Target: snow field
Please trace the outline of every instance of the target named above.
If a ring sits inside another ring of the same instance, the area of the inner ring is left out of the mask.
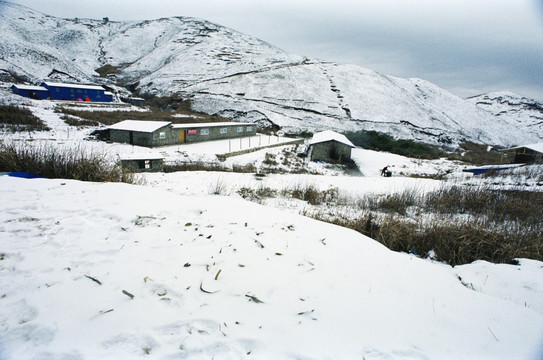
[[[3,202],[0,217],[0,247],[3,259],[0,266],[0,359],[54,357],[82,359],[101,358],[231,358],[382,359],[391,358],[510,358],[537,359],[541,352],[543,313],[502,296],[541,278],[542,267],[523,263],[514,270],[523,276],[492,287],[501,291],[486,294],[468,289],[458,280],[455,269],[391,251],[356,232],[237,199],[214,196],[180,196],[160,189],[122,184],[97,184],[63,180],[23,180],[0,176]],[[537,286],[524,293],[529,304],[542,294]],[[500,273],[498,266],[475,269],[491,278]],[[464,272],[470,272],[470,265],[463,266]]]

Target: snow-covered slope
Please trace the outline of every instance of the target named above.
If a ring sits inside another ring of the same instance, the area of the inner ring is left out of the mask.
[[[0,358],[4,360],[27,359],[344,359],[541,359],[543,326],[540,283],[541,262],[521,260],[520,266],[484,264],[463,265],[459,270],[393,251],[353,231],[233,198],[214,196],[180,196],[169,191],[140,186],[40,179],[28,180],[0,176]],[[457,277],[457,270],[466,284],[473,283],[472,288],[465,287]]]
[[[511,92],[494,92],[468,98],[467,100],[478,107],[491,113],[512,127],[518,126],[527,129],[532,132],[538,134],[542,132],[543,128],[543,102],[528,98],[522,96]],[[521,144],[528,144],[526,142]]]
[[[240,121],[256,121],[264,125],[273,123],[293,131],[315,131],[329,129],[340,131],[364,129],[381,131],[400,137],[435,143],[459,142],[465,140],[503,145],[540,142],[543,137],[543,128],[517,121],[516,115],[507,113],[497,116],[426,81],[418,79],[404,79],[385,75],[357,66],[318,61],[287,53],[258,39],[206,21],[192,18],[177,17],[146,21],[121,22],[81,19],[61,19],[42,14],[24,7],[0,0],[0,80],[13,81],[21,78],[36,83],[48,77],[86,82],[115,83],[134,86],[142,92],[162,95],[180,93],[192,99],[195,110],[219,114]],[[111,64],[117,72],[101,79],[95,69]]]

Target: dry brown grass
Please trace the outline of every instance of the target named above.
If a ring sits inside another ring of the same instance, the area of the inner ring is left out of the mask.
[[[34,115],[30,110],[16,106],[8,105],[0,105],[0,124],[11,131],[47,131],[51,129],[40,119]]]
[[[499,191],[483,187],[474,188],[457,186],[447,187],[426,193],[414,189],[379,197],[366,196],[359,199],[346,200],[339,195],[338,190],[320,191],[313,185],[299,185],[283,190],[280,194],[285,197],[304,200],[315,206],[302,210],[303,215],[355,230],[380,242],[394,251],[411,252],[425,258],[434,254],[436,260],[445,262],[453,266],[472,262],[476,260],[484,260],[497,263],[512,263],[515,258],[529,258],[543,261],[543,223],[540,216],[543,211],[543,193],[511,190]],[[254,194],[250,189],[244,189],[244,194]]]
[[[499,153],[494,149],[488,151],[488,146],[483,144],[478,144],[470,142],[465,142],[460,144],[460,149],[457,151],[446,156],[451,160],[458,160],[466,162],[472,164],[476,165],[501,164],[501,153]]]
[[[124,172],[119,165],[113,164],[108,160],[105,154],[92,153],[78,147],[74,148],[59,148],[45,144],[37,146],[31,146],[27,144],[17,144],[0,142],[0,171],[5,172],[24,172],[48,178],[59,178],[98,182],[123,182],[134,183],[134,174]]]

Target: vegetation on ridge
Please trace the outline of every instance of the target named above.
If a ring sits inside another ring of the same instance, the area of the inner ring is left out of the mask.
[[[46,131],[51,129],[40,119],[34,115],[30,110],[16,106],[8,105],[0,105],[0,124],[12,131]]]
[[[384,151],[400,155],[414,158],[435,159],[446,155],[443,151],[432,146],[411,140],[395,139],[390,135],[373,131],[358,131],[354,132],[347,132],[344,134],[355,146],[378,151]]]

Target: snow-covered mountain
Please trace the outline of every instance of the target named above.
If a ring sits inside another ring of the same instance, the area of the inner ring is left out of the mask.
[[[405,79],[381,74],[362,67],[315,60],[287,53],[258,39],[206,21],[187,17],[176,17],[147,21],[118,22],[101,20],[55,18],[27,8],[0,0],[0,80],[38,83],[46,78],[128,86],[141,92],[162,95],[177,93],[192,99],[194,110],[218,114],[240,121],[256,121],[264,125],[276,124],[290,131],[332,129],[341,131],[364,129],[385,132],[401,138],[408,138],[432,143],[470,141],[507,145],[538,142],[543,139],[543,123],[531,120],[525,123],[514,107],[498,116],[477,104],[463,99],[429,82],[419,79]],[[102,79],[96,70],[108,64],[115,72]]]
[[[495,92],[467,98],[467,100],[480,108],[490,112],[497,117],[508,123],[512,126],[519,126],[524,128],[533,129],[536,133],[543,125],[543,103],[511,92]]]

